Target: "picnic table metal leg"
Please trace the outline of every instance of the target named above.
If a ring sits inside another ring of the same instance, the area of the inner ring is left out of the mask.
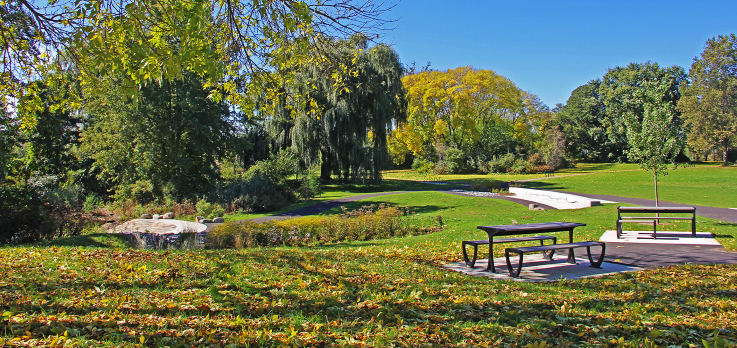
[[[493,246],[494,244],[493,239],[493,235],[489,234],[489,256],[488,258],[487,269],[485,270],[490,271],[496,273],[494,262],[493,251]]]
[[[573,248],[569,248],[567,263],[572,264],[576,264],[574,251]],[[569,231],[569,243],[573,243],[573,229],[572,227]]]

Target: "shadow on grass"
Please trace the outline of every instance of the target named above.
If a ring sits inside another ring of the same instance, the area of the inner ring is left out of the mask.
[[[560,171],[561,174],[576,173],[585,173],[595,171],[603,171],[608,170],[613,168],[618,163],[588,163],[583,165],[579,168],[572,168],[564,169]]]
[[[81,247],[103,247],[107,248],[120,247],[130,247],[130,240],[125,235],[102,233],[96,233],[92,234],[59,238],[42,244],[45,246],[58,246]]]
[[[516,184],[521,187],[529,188],[544,189],[553,189],[562,190],[567,188],[555,183],[553,183],[541,181],[531,181],[527,182],[524,182]]]

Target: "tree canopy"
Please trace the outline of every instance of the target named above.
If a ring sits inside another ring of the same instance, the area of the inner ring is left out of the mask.
[[[678,106],[683,112],[683,117],[689,129],[688,143],[695,151],[703,153],[715,147],[720,147],[723,154],[722,160],[725,165],[728,160],[727,154],[729,149],[737,140],[737,37],[734,33],[727,36],[718,36],[707,41],[705,49],[699,58],[695,58],[689,73],[690,83],[683,88],[683,96]]]
[[[407,89],[408,115],[407,123],[400,123],[391,135],[391,152],[397,164],[403,162],[406,154],[410,153],[416,156],[429,159],[438,155],[438,150],[442,147],[447,147],[463,149],[467,152],[482,152],[487,154],[489,158],[494,154],[531,150],[537,138],[537,133],[548,113],[547,107],[542,104],[537,97],[520,89],[510,80],[490,70],[481,70],[468,67],[462,67],[446,71],[425,71],[404,77],[403,82]]]
[[[372,2],[359,3],[347,0],[332,0],[315,2],[287,0],[271,1],[250,1],[148,0],[142,1],[70,0],[45,3],[20,0],[0,4],[0,44],[2,63],[3,94],[11,97],[10,102],[35,91],[26,89],[28,81],[36,80],[50,70],[62,71],[61,65],[71,63],[78,67],[83,86],[93,86],[95,80],[109,72],[121,75],[123,91],[129,97],[137,97],[142,86],[176,80],[189,72],[204,78],[203,87],[210,91],[210,99],[226,98],[232,103],[248,109],[246,94],[269,85],[263,81],[276,75],[267,73],[274,69],[289,72],[286,68],[320,58],[319,46],[313,41],[314,37],[377,31],[382,25],[381,14],[387,9]],[[36,109],[40,102],[24,104],[29,108]],[[69,108],[79,107],[72,98]],[[24,120],[31,127],[34,120]],[[289,75],[279,77],[289,81]]]
[[[272,108],[271,130],[274,135],[284,137],[284,131],[289,134],[289,141],[293,149],[300,154],[305,165],[320,163],[322,180],[329,180],[332,173],[343,179],[357,180],[368,178],[372,183],[381,180],[380,171],[387,159],[386,138],[389,128],[398,121],[404,119],[404,92],[401,78],[403,70],[397,54],[388,46],[381,44],[369,48],[365,37],[359,35],[332,44],[335,50],[330,53],[331,59],[306,65],[295,72],[295,79],[293,83],[285,85],[285,94],[301,95],[305,102],[287,104],[285,99],[278,100],[276,108]]]

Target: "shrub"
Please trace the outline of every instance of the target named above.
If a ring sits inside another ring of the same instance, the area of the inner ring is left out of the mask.
[[[413,161],[412,166],[411,166],[413,170],[421,174],[427,174],[435,170],[435,164],[429,161],[416,157]]]
[[[309,199],[313,198],[322,194],[322,186],[319,179],[319,175],[313,171],[309,171],[300,181],[300,186],[297,191],[297,194],[300,199]]]
[[[403,209],[382,204],[377,207],[373,205],[364,207],[353,211],[346,211],[341,215],[305,217],[264,223],[242,222],[229,222],[219,226],[208,235],[206,243],[209,248],[242,248],[264,246],[294,246],[351,241],[358,241],[425,234],[442,230],[442,218],[438,217],[434,226],[421,226],[418,221],[410,216],[408,209]]]
[[[46,213],[43,202],[27,187],[10,187],[0,186],[0,217],[0,244],[13,244],[31,242],[41,239],[46,236],[53,234],[54,230],[53,222]]]
[[[499,157],[495,156],[489,163],[489,171],[492,173],[505,173],[510,172],[515,165],[517,159],[515,155],[511,153],[508,153],[503,156]]]
[[[206,217],[210,217],[212,215],[214,208],[213,204],[208,202],[204,199],[200,199],[196,204],[196,208],[197,212],[200,216]]]
[[[465,153],[461,150],[456,148],[449,148],[445,153],[445,166],[448,172],[452,174],[458,174],[466,172],[470,169],[467,162],[467,157]]]
[[[217,204],[213,204],[213,206],[210,217],[220,217],[224,216],[225,212],[225,210],[221,205]]]

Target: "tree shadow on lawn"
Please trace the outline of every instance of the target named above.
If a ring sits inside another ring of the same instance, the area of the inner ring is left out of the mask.
[[[555,183],[540,181],[526,181],[528,182],[515,183],[519,187],[539,189],[559,190],[563,190],[567,188]]]
[[[105,248],[122,247],[128,247],[133,245],[129,236],[112,233],[96,233],[91,234],[59,238],[40,244],[43,246],[57,246],[80,247],[101,247]]]
[[[324,211],[319,214],[324,215],[343,214],[344,212],[342,208],[344,207],[348,210],[354,210],[361,209],[362,207],[374,205],[375,209],[379,204],[383,204],[380,202],[374,202],[359,201],[343,204],[339,207],[335,207]],[[404,210],[404,208],[409,207],[410,214],[428,214],[450,209],[457,208],[457,206],[449,206],[427,205],[414,205],[410,206],[396,205],[390,205],[395,206]]]

